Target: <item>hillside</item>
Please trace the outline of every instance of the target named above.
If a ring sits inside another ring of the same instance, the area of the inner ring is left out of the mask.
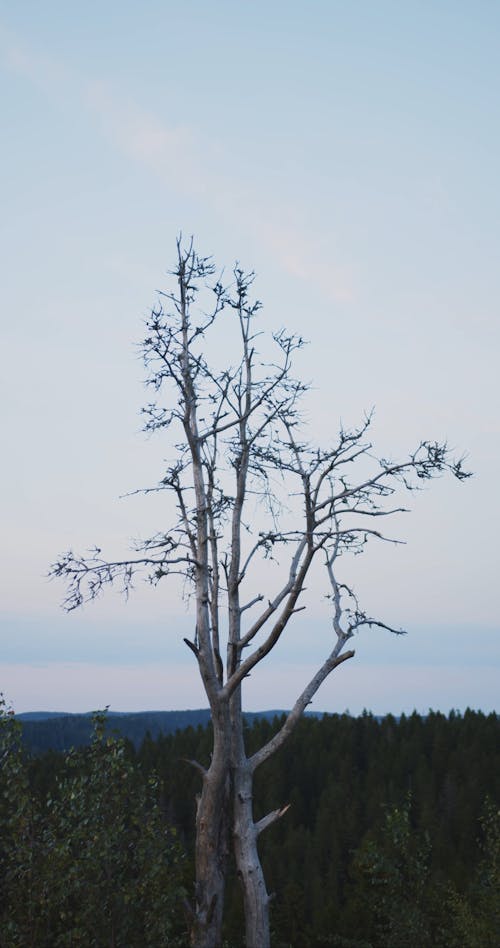
[[[64,752],[73,747],[81,747],[89,744],[92,732],[92,712],[83,713],[45,712],[26,712],[15,716],[22,723],[24,744],[31,754],[38,755],[49,750]],[[190,727],[206,726],[210,720],[210,713],[208,709],[197,709],[177,711],[150,711],[130,713],[124,712],[107,712],[107,731],[130,740],[137,749],[147,734],[153,739]],[[260,718],[270,720],[285,713],[281,710],[270,710],[258,712],[247,712],[245,716],[249,724]],[[313,717],[321,717],[322,713],[310,712]]]

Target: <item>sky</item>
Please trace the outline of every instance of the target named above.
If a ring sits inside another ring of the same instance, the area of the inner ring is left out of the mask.
[[[193,234],[198,248],[230,271],[236,260],[254,272],[265,325],[299,332],[309,340],[295,368],[310,385],[308,412],[311,437],[329,445],[341,423],[353,426],[374,405],[373,440],[383,456],[403,456],[423,438],[445,440],[467,458],[475,478],[460,484],[446,477],[410,499],[412,511],[393,525],[404,546],[377,546],[345,567],[367,611],[409,633],[398,638],[382,630],[362,631],[355,640],[356,657],[336,670],[313,701],[315,710],[387,713],[459,709],[499,710],[500,633],[498,613],[499,328],[500,6],[490,0],[406,0],[232,2],[66,2],[24,0],[23,4],[0,3],[1,203],[2,460],[0,482],[3,563],[0,575],[0,688],[16,710],[175,709],[206,706],[193,658],[181,640],[192,631],[192,616],[175,585],[138,586],[127,604],[115,592],[69,616],[61,610],[64,587],[47,579],[48,566],[65,549],[85,550],[97,543],[112,555],[126,550],[128,539],[166,528],[167,511],[149,498],[122,496],[159,479],[170,446],[141,433],[140,407],[147,400],[137,346],[158,290],[167,287],[178,233]],[[314,584],[308,603],[272,656],[245,685],[244,704],[249,710],[290,706],[332,645],[328,605]]]

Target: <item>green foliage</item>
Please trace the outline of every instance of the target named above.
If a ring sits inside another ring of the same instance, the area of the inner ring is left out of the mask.
[[[5,712],[1,715],[2,791],[2,832],[1,855],[2,905],[0,912],[0,948],[105,948],[155,948],[185,944],[182,908],[184,865],[181,849],[173,831],[167,827],[160,804],[158,781],[152,774],[145,783],[127,757],[125,742],[105,735],[105,716],[95,715],[93,741],[88,749],[70,752],[49,796],[38,800],[29,788],[27,764],[21,750],[17,723]]]
[[[500,812],[490,801],[486,802],[481,819],[483,834],[481,844],[482,856],[466,890],[460,893],[449,881],[432,879],[430,868],[431,847],[428,835],[417,832],[411,825],[411,796],[404,805],[386,811],[383,827],[379,833],[367,837],[355,856],[353,867],[360,897],[368,903],[372,919],[373,948],[492,948],[497,948],[500,943]]]
[[[447,905],[450,914],[449,943],[450,948],[497,948],[500,943],[500,809],[487,798],[481,819],[482,837],[480,844],[482,855],[467,892],[459,893],[453,887],[449,887]]]
[[[33,937],[37,929],[34,906],[43,900],[43,886],[38,879],[37,864],[39,860],[40,816],[31,796],[21,740],[21,727],[15,720],[12,712],[0,695],[0,914],[0,945],[4,948],[36,945]],[[18,926],[16,914],[23,917],[22,933]]]
[[[429,907],[431,889],[429,868],[431,847],[427,835],[416,834],[411,825],[410,814],[411,799],[409,796],[403,805],[386,811],[384,824],[378,840],[374,834],[369,834],[360,848],[353,863],[353,871],[374,919],[375,945],[381,948],[421,948],[435,944],[435,936],[431,932],[431,915]]]
[[[281,752],[258,771],[255,789],[255,818],[285,803],[292,803],[288,814],[259,839],[269,889],[274,893],[271,916],[274,948],[479,948],[500,946],[499,917],[500,815],[500,722],[497,716],[468,711],[464,714],[388,717],[336,715],[305,719]],[[92,747],[65,755],[53,753],[29,760],[23,757],[18,723],[5,711],[1,720],[2,746],[0,872],[0,948],[58,948],[62,946],[141,946],[185,945],[182,894],[191,889],[191,861],[180,856],[179,841],[189,853],[194,843],[195,799],[201,775],[185,761],[195,758],[205,765],[210,761],[211,728],[193,727],[154,739],[147,735],[138,751],[129,743],[111,739],[98,719]],[[228,883],[225,935],[228,948],[243,948],[241,892],[235,872]],[[261,719],[247,726],[246,740],[249,753],[268,740],[280,723]],[[167,826],[176,826],[177,839]]]

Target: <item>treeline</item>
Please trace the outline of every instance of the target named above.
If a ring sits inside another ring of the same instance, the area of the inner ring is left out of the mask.
[[[500,943],[500,722],[497,716],[468,711],[461,714],[377,718],[336,715],[302,721],[290,742],[259,771],[255,792],[255,818],[287,802],[292,804],[285,817],[260,837],[268,888],[275,893],[272,912],[273,946],[279,948],[497,948]],[[186,945],[186,905],[192,895],[192,856],[195,801],[201,779],[188,760],[210,761],[211,727],[192,727],[154,739],[148,735],[137,749],[132,742],[107,736],[100,718],[91,746],[65,755],[52,752],[30,759],[21,748],[17,722],[4,713],[0,809],[0,948],[82,946],[135,948]],[[225,936],[228,948],[241,947],[242,918],[237,879],[229,879]],[[248,725],[246,737],[249,752],[267,740],[279,724],[262,719]]]
[[[92,714],[65,714],[57,715],[53,713],[46,716],[29,714],[17,716],[22,725],[22,741],[30,753],[37,755],[53,750],[63,752],[90,744],[93,731]],[[137,747],[141,743],[148,732],[153,737],[174,732],[198,724],[207,725],[210,720],[210,711],[206,709],[158,712],[116,713],[107,713],[104,725],[107,734],[117,734],[128,739]]]
[[[31,754],[37,755],[53,750],[63,752],[90,744],[93,731],[92,714],[41,712],[29,712],[15,716],[22,723],[22,741]],[[177,711],[156,711],[127,713],[107,712],[104,724],[106,734],[117,734],[131,741],[136,748],[141,744],[147,732],[153,739],[161,734],[170,734],[190,726],[207,725],[210,720],[210,710],[204,709]],[[247,712],[244,717],[250,722],[262,717],[271,720],[283,711],[268,711],[266,712]]]
[[[256,774],[255,818],[285,803],[292,804],[286,816],[261,837],[261,852],[269,890],[275,893],[272,915],[275,945],[303,948],[325,945],[407,948],[444,945],[479,948],[500,945],[499,907],[500,824],[496,815],[500,801],[500,721],[497,716],[468,711],[464,714],[388,717],[335,715],[303,720],[287,745]],[[170,810],[188,852],[193,842],[193,798],[198,788],[198,776],[182,760],[194,758],[208,764],[211,733],[200,728],[144,742],[135,758],[145,774],[156,771],[160,776]],[[491,881],[485,882],[486,902],[477,888],[479,874],[489,879],[480,840],[495,851],[497,916],[490,905]],[[230,945],[238,945],[242,922],[237,883],[230,886],[227,932]],[[249,753],[266,742],[280,724],[261,720],[247,728],[246,739]],[[490,934],[480,931],[479,912],[489,917]]]

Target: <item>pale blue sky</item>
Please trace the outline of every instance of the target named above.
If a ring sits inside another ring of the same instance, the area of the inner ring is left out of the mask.
[[[369,611],[410,632],[403,640],[370,631],[358,636],[355,661],[339,669],[315,699],[315,708],[387,711],[497,707],[500,640],[498,613],[499,325],[500,7],[494,2],[252,2],[37,3],[0,4],[1,189],[3,462],[0,470],[3,535],[0,686],[19,711],[37,709],[81,710],[110,703],[115,710],[194,707],[205,703],[183,640],[190,622],[176,587],[140,588],[127,606],[112,593],[77,616],[60,613],[61,587],[43,577],[58,551],[98,544],[116,554],[130,537],[153,532],[164,513],[155,502],[118,496],[156,479],[169,447],[141,436],[142,368],[134,350],[144,318],[171,265],[177,231],[195,234],[200,250],[230,268],[236,258],[258,273],[257,289],[270,327],[286,325],[311,340],[296,369],[314,383],[309,402],[312,435],[329,440],[340,422],[355,423],[366,408],[376,405],[374,436],[382,454],[401,455],[423,437],[445,439],[468,454],[477,477],[463,485],[442,480],[412,500],[413,513],[394,526],[406,547],[375,549],[347,569]],[[330,625],[319,587],[313,584],[309,606],[267,670],[253,674],[245,700],[249,708],[287,706],[329,645]]]

